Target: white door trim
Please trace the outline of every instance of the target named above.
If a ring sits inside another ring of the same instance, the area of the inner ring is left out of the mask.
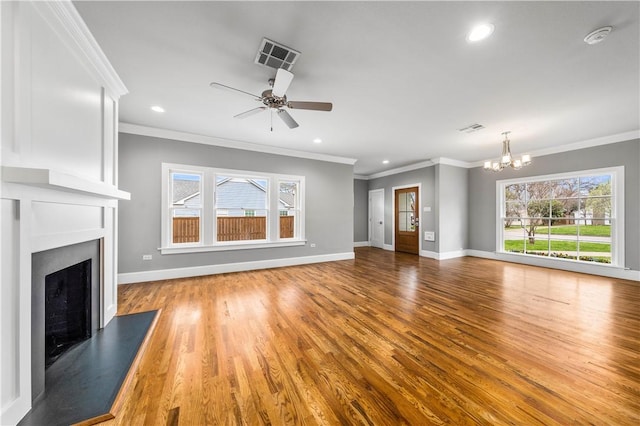
[[[373,210],[372,195],[378,193],[382,195],[382,199],[383,213],[382,219],[383,223],[382,224],[383,232],[381,244],[380,246],[376,246],[374,247],[384,248],[384,187],[379,189],[371,190],[368,191],[368,240],[370,245],[372,246],[373,227],[372,229],[373,221]]]
[[[392,186],[392,198],[391,196],[392,205],[391,209],[392,215],[392,250],[395,251],[395,224],[396,220],[395,213],[395,191],[398,189],[402,189],[414,187],[418,187],[418,203],[420,204],[418,207],[420,213],[422,213],[421,202],[422,204],[421,183],[414,183],[412,184],[408,184],[397,186]],[[422,226],[422,214],[420,214],[419,235],[419,239],[418,252],[422,251],[422,238],[420,238]]]

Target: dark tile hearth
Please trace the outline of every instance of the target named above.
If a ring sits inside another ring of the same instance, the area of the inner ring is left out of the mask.
[[[20,426],[35,425],[68,425],[108,414],[137,354],[159,311],[151,311],[115,317],[104,329],[100,330],[89,339],[72,348],[45,371],[46,388],[43,396],[37,401],[32,409],[19,424]]]

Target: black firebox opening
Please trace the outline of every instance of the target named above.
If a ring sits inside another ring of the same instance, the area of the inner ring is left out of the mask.
[[[52,364],[66,351],[76,344],[91,337],[91,258],[45,276],[45,369]]]

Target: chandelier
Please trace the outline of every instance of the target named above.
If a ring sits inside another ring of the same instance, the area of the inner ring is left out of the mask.
[[[510,146],[510,141],[508,138],[509,131],[501,133],[504,135],[504,140],[502,143],[502,154],[500,160],[496,161],[484,161],[484,170],[496,172],[502,171],[506,167],[510,167],[516,170],[518,170],[525,166],[531,164],[531,156],[528,154],[524,154],[519,158],[514,158],[511,153]]]

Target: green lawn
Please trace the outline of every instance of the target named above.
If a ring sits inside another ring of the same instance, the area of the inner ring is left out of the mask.
[[[596,236],[611,237],[611,227],[608,225],[584,225],[579,227],[580,235],[587,236]],[[555,235],[577,235],[577,225],[564,225],[562,226],[552,226],[550,229],[550,234]],[[538,227],[535,233],[543,234],[547,234],[547,227]]]
[[[611,252],[610,244],[606,243],[580,242],[580,252]],[[577,243],[572,241],[551,241],[551,251],[577,251]],[[507,251],[523,251],[523,240],[505,240],[504,249]],[[533,245],[527,242],[527,250],[539,250],[546,251],[548,248],[548,240],[536,239],[536,241]]]

